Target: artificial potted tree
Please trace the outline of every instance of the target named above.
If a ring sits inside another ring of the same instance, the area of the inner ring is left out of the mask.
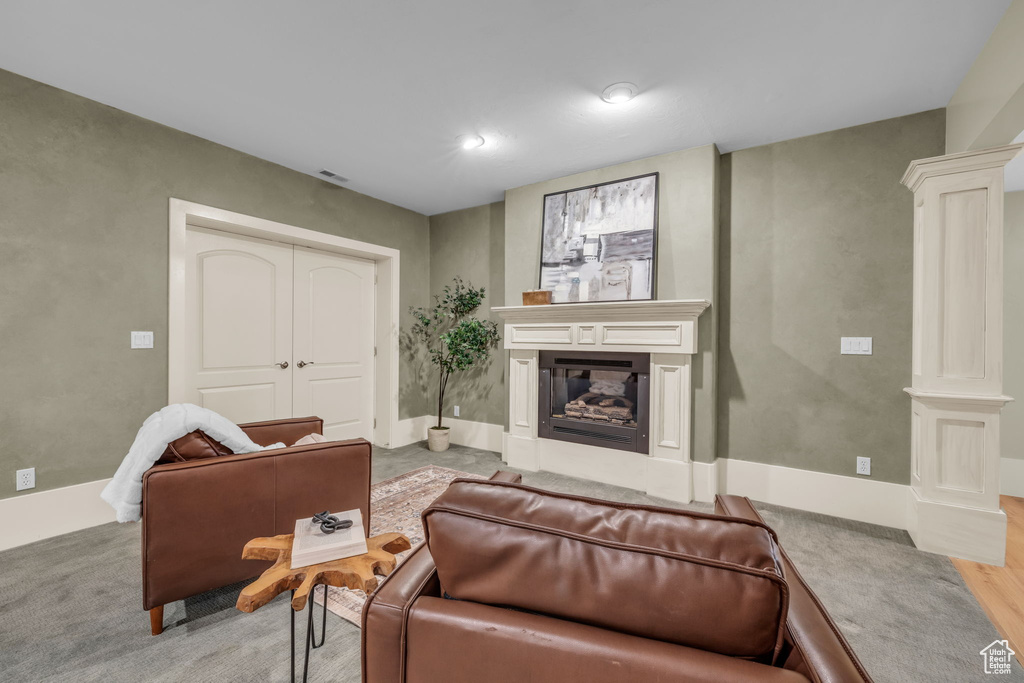
[[[491,350],[496,347],[500,337],[496,323],[473,317],[485,297],[485,288],[477,289],[456,276],[452,284],[444,287],[443,294],[434,296],[434,304],[431,308],[413,307],[410,310],[416,321],[411,330],[413,336],[425,346],[432,363],[438,370],[437,423],[428,429],[428,446],[431,451],[443,451],[448,449],[450,441],[450,429],[443,425],[444,397],[451,373],[466,370],[487,360]]]

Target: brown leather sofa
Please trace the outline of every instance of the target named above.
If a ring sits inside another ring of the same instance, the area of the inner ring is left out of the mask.
[[[827,613],[780,548],[775,535],[745,498],[718,496],[715,515],[646,506],[625,505],[530,489],[506,473],[496,481],[458,480],[423,513],[426,539],[367,601],[363,614],[363,683],[467,683],[507,681],[605,683],[628,681],[725,681],[863,683],[871,680]]]
[[[334,512],[360,508],[366,530],[370,524],[369,495],[371,464],[371,444],[363,439],[282,448],[241,455],[232,455],[155,465],[144,474],[142,513],[142,572],[144,609],[149,610],[153,635],[162,633],[164,604],[260,575],[272,563],[240,559],[244,545],[254,537],[293,533],[295,521],[326,509]],[[239,426],[255,442],[264,446],[279,442],[290,444],[311,433],[322,433],[322,419],[309,417],[244,424]]]

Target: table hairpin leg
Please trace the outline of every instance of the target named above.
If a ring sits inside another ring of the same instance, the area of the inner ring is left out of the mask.
[[[327,584],[323,584],[323,608],[322,615],[321,636],[319,644],[316,641],[315,629],[313,627],[313,615],[312,604],[310,606],[310,611],[308,625],[311,638],[311,646],[315,649],[320,647],[324,644],[326,637],[326,616],[327,610],[328,588]],[[311,597],[311,603],[315,602],[315,598]],[[315,587],[313,593],[315,596]]]
[[[307,683],[310,651],[320,647],[324,644],[326,637],[327,586],[323,585],[323,596],[324,600],[320,642],[316,642],[313,614],[316,588],[311,593],[307,608],[307,629],[305,641],[305,650],[302,682]],[[290,614],[291,670],[291,682],[295,683],[295,610],[289,608]],[[295,593],[294,589],[290,592],[293,598]]]

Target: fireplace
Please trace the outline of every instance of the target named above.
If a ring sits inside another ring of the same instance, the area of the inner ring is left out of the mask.
[[[493,308],[504,320],[504,346],[509,352],[508,393],[508,432],[503,435],[503,459],[512,467],[530,471],[547,471],[644,491],[653,496],[689,503],[698,485],[705,501],[713,498],[717,479],[704,468],[699,482],[694,480],[691,458],[693,407],[692,359],[698,351],[698,319],[710,304],[705,300],[658,300],[573,303]],[[594,380],[607,383],[597,389],[629,399],[633,405],[615,399],[602,407],[596,397],[586,397],[580,407],[579,399],[592,391]],[[595,410],[599,408],[629,408],[628,414],[621,410]]]
[[[650,373],[650,354],[640,353],[588,352],[572,351],[540,351],[538,387],[539,437],[647,454],[649,441]]]

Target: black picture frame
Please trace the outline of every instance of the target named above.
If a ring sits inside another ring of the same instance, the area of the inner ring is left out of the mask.
[[[541,215],[541,237],[538,282],[538,288],[552,290],[552,303],[599,303],[611,301],[655,300],[657,295],[657,263],[660,175],[658,171],[620,179],[544,194]],[[571,203],[579,208],[582,197],[579,193],[592,192],[592,200],[604,189],[613,190],[614,186],[633,184],[634,188],[623,188],[635,192],[641,190],[639,181],[653,180],[652,196],[653,208],[650,212],[649,224],[640,225],[632,230],[614,231],[583,237],[587,226],[581,227],[580,234],[566,239],[564,244],[556,245],[561,236],[548,234],[559,208],[557,202],[561,197],[563,222],[568,218],[567,211]],[[647,282],[640,296],[634,295],[634,268],[646,261]],[[642,258],[626,258],[626,254],[639,239]],[[625,297],[618,296],[622,271],[628,274]],[[624,264],[615,268],[620,273],[609,279],[607,263]],[[593,298],[591,289],[596,279],[594,263],[599,274],[597,298]],[[613,249],[618,252],[610,261],[602,258]],[[552,260],[555,247],[562,252],[558,261]],[[580,293],[585,290],[587,299],[580,298]],[[579,273],[575,279],[567,277],[573,273]],[[608,236],[623,235],[620,239]]]

